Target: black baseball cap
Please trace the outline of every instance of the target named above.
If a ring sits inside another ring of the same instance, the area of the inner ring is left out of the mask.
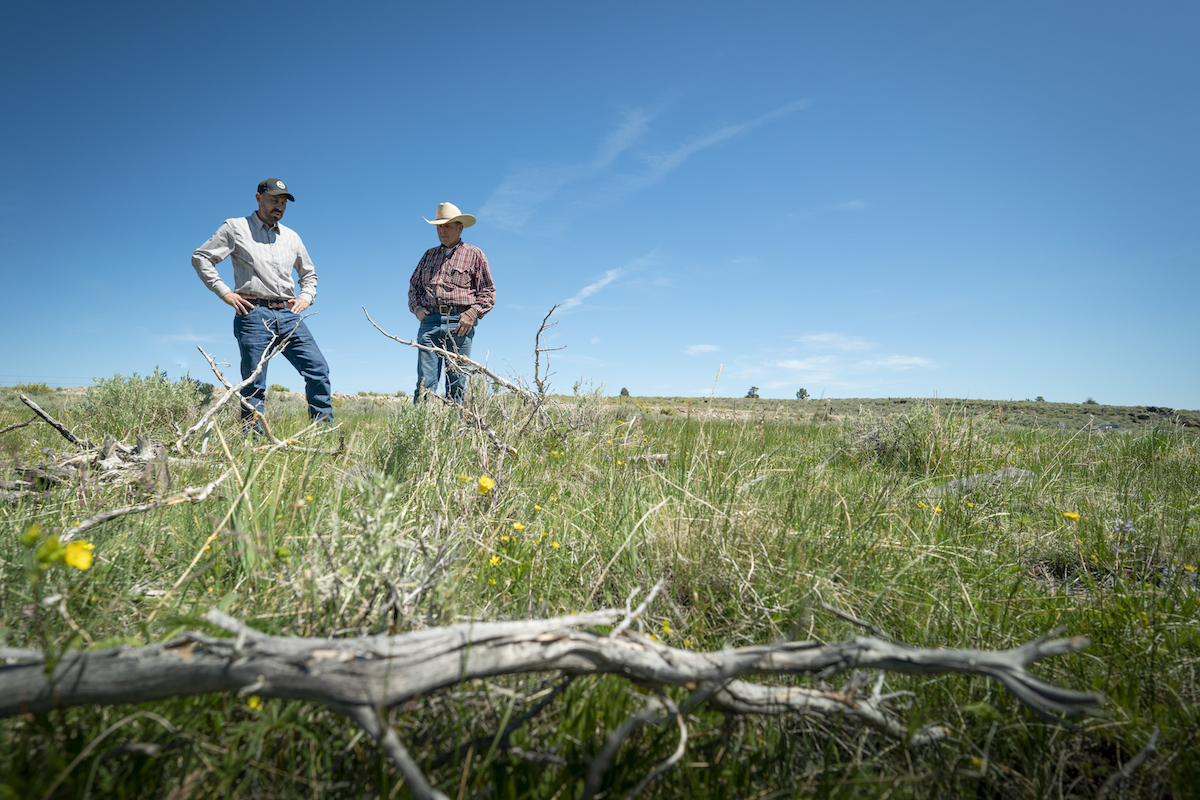
[[[281,181],[275,178],[269,178],[259,183],[257,191],[260,194],[264,193],[275,196],[286,196],[290,202],[295,202],[295,198],[289,192],[286,185]]]

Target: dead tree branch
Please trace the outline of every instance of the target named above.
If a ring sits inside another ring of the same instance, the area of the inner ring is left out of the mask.
[[[549,362],[548,357],[546,365],[547,373],[544,378],[540,377],[540,369],[542,354],[559,350],[565,349],[565,346],[554,348],[543,348],[540,341],[542,336],[548,329],[557,325],[557,321],[553,323],[548,322],[549,318],[560,305],[556,303],[545,316],[535,336],[535,344],[534,353],[535,357],[534,370],[534,379],[539,395],[545,396],[547,388],[545,383],[551,375],[549,371]]]
[[[460,354],[435,347],[420,344],[413,341],[403,340],[383,330],[370,316],[367,310],[363,307],[364,314],[372,326],[386,337],[405,345],[436,354],[454,366],[455,371],[482,374],[490,380],[516,394],[529,403],[537,404],[538,396],[529,390],[519,386],[503,378],[485,366]]]
[[[90,450],[96,449],[96,445],[87,440],[78,438],[64,425],[56,420],[33,401],[23,394],[18,394],[19,399],[47,423],[56,429],[67,440],[81,449]]]
[[[1132,776],[1135,771],[1149,758],[1156,752],[1156,746],[1160,733],[1160,729],[1156,727],[1151,734],[1145,746],[1137,754],[1118,770],[1110,775],[1095,796],[1096,800],[1102,800],[1108,796],[1113,789],[1122,781]]]
[[[20,428],[35,424],[44,424],[44,420],[35,417],[27,421],[13,424],[0,429],[0,435]]]
[[[214,481],[204,486],[191,487],[169,497],[147,503],[101,512],[80,522],[65,531],[61,538],[63,542],[69,541],[75,536],[117,518],[131,514],[143,513],[182,503],[198,503],[207,499],[215,489],[231,475],[233,470],[229,469]]]
[[[175,449],[182,452],[187,441],[200,430],[206,426],[209,421],[226,402],[235,394],[239,394],[242,389],[252,383],[262,371],[270,359],[282,352],[282,347],[272,347],[265,349],[257,365],[250,375],[236,385],[229,385],[222,376],[221,381],[228,387],[226,391],[201,417],[197,422],[186,430],[174,444]],[[203,349],[197,346],[200,351],[212,365],[213,361]]]
[[[607,610],[544,620],[469,623],[402,634],[340,639],[267,636],[214,609],[207,620],[237,637],[230,640],[193,632],[166,644],[67,654],[56,664],[52,692],[40,652],[0,650],[0,658],[15,658],[21,663],[0,668],[0,717],[87,704],[115,704],[219,692],[234,692],[261,679],[259,695],[353,706],[389,707],[459,682],[498,675],[560,670],[575,674],[618,674],[643,683],[696,687],[710,680],[724,685],[733,702],[751,703],[760,695],[735,678],[756,675],[825,675],[856,668],[916,674],[960,673],[993,677],[1038,714],[1080,716],[1093,712],[1103,701],[1102,694],[1061,689],[1029,673],[1025,667],[1044,658],[1076,652],[1088,645],[1084,637],[1051,639],[1044,637],[1014,649],[999,651],[919,648],[866,636],[831,644],[810,641],[705,652],[682,650],[639,638],[613,637],[579,628],[614,624],[625,616],[620,610]],[[852,714],[858,702],[843,699],[844,712]],[[838,693],[824,695],[838,701]]]

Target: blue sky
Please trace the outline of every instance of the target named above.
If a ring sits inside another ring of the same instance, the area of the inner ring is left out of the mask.
[[[717,395],[791,397],[803,386],[815,397],[946,397],[1144,404],[1200,409],[1196,304],[1200,291],[1200,6],[1192,2],[966,2],[547,3],[29,4],[6,7],[0,35],[0,271],[8,290],[1,321],[0,384],[88,385],[94,377],[165,370],[210,379],[196,344],[226,363],[236,361],[231,310],[202,286],[189,256],[228,217],[249,214],[258,180],[279,176],[297,196],[284,219],[305,241],[321,278],[311,328],[332,366],[334,389],[342,392],[413,390],[416,353],[380,336],[360,308],[392,334],[411,339],[417,326],[406,305],[407,278],[436,235],[421,219],[447,200],[480,219],[463,237],[486,252],[498,285],[498,304],[477,330],[475,356],[512,375],[531,374],[534,333],[556,302],[552,384],[565,392],[580,378],[613,394],[702,396],[716,384]],[[270,382],[299,387],[297,373],[281,360],[271,366]]]

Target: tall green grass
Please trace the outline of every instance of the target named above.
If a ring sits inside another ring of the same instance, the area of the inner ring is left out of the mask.
[[[1036,671],[1070,687],[1102,689],[1110,698],[1108,717],[1075,729],[1039,720],[995,683],[981,678],[888,676],[888,689],[914,693],[898,709],[912,730],[937,721],[953,729],[951,741],[919,751],[845,724],[799,717],[729,718],[701,708],[690,721],[691,741],[683,763],[646,791],[651,797],[764,797],[1089,796],[1160,727],[1159,754],[1121,786],[1126,796],[1186,796],[1200,777],[1196,688],[1200,467],[1195,434],[1172,428],[1120,434],[1010,427],[989,416],[913,403],[899,415],[869,414],[837,424],[797,414],[747,421],[611,410],[592,394],[572,397],[552,428],[528,423],[529,411],[509,398],[470,391],[468,411],[351,398],[337,409],[347,447],[337,455],[286,451],[267,457],[238,436],[235,419],[226,419],[202,462],[178,470],[176,486],[208,482],[233,459],[238,474],[210,502],[120,519],[94,531],[93,568],[48,572],[35,610],[19,538],[32,523],[52,532],[123,500],[124,489],[67,487],[0,509],[0,637],[6,646],[92,647],[161,641],[184,629],[205,627],[199,615],[215,605],[273,634],[338,635],[410,630],[472,618],[505,619],[623,605],[632,590],[668,577],[667,588],[639,623],[644,631],[674,646],[701,650],[793,639],[839,640],[859,633],[820,606],[841,607],[915,646],[1013,647],[1060,626],[1093,639],[1087,652],[1038,664]],[[107,709],[75,709],[0,722],[0,797],[40,796],[103,731],[123,722],[67,774],[57,797],[158,797],[190,781],[192,797],[405,797],[392,768],[352,724],[312,704],[219,696]],[[563,678],[542,674],[480,681],[393,709],[390,718],[436,785],[453,797],[573,798],[606,735],[645,702],[645,690],[614,677],[576,678],[550,707],[512,733],[511,745],[546,757],[534,762],[494,746],[496,734]],[[604,785],[611,794],[625,793],[676,747],[674,725],[639,729],[619,751]],[[933,499],[931,486],[1008,466],[1031,470],[1034,482]],[[274,431],[284,437],[308,424],[302,403],[268,403]],[[30,428],[8,435],[18,460],[38,457]],[[128,436],[164,417],[146,415],[119,428]],[[480,421],[515,454],[478,429]]]

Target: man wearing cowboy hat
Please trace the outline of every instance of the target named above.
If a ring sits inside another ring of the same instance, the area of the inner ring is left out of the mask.
[[[317,281],[316,270],[298,234],[279,223],[289,201],[295,201],[284,182],[271,178],[260,182],[256,195],[258,209],[248,216],[227,219],[213,236],[193,253],[192,265],[206,286],[235,310],[234,331],[240,349],[242,379],[249,377],[267,348],[283,340],[283,354],[305,380],[310,417],[333,422],[329,366],[300,315],[315,300]],[[267,384],[266,365],[253,382],[241,391],[248,402],[241,409],[243,424],[262,432],[256,416],[262,414]],[[220,278],[215,266],[230,255],[234,269],[234,286],[232,290]],[[299,278],[301,294],[297,298],[292,276],[293,269]]]
[[[436,227],[440,245],[425,252],[411,276],[408,297],[410,310],[420,322],[417,343],[469,356],[476,324],[495,304],[495,288],[488,261],[480,249],[461,241],[462,230],[475,224],[475,216],[461,213],[452,203],[441,203],[437,208],[435,220],[424,220]],[[418,380],[413,402],[420,402],[423,395],[435,393],[442,369],[443,358],[424,350],[418,350]],[[461,405],[467,376],[446,363],[446,397]]]

